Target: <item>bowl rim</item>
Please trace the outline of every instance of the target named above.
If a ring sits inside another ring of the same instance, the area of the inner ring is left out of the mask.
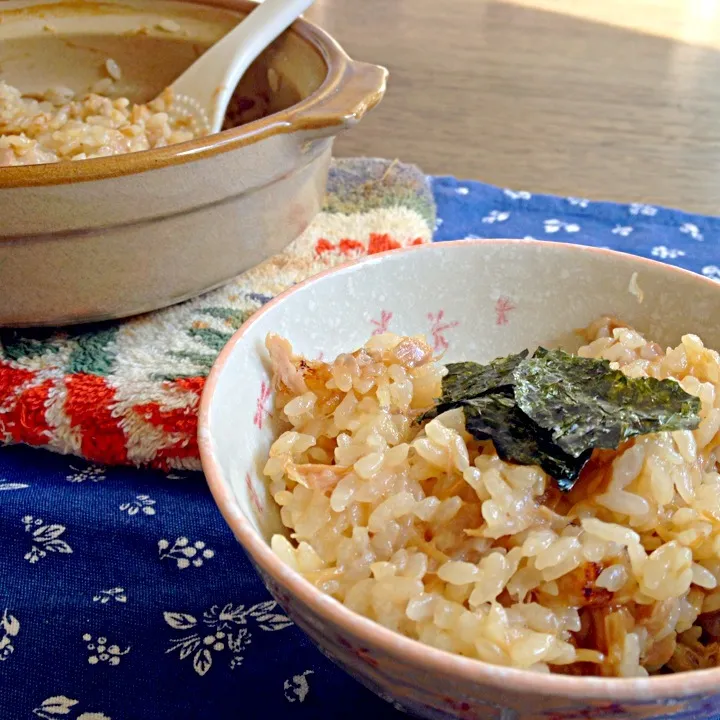
[[[326,620],[377,647],[389,656],[427,672],[460,678],[465,681],[493,685],[500,688],[567,699],[606,700],[614,702],[664,700],[701,694],[710,690],[720,682],[720,667],[647,677],[615,678],[534,673],[528,670],[499,666],[439,649],[395,632],[349,609],[333,598],[324,594],[278,557],[237,507],[231,488],[224,480],[218,461],[214,458],[210,413],[217,384],[229,357],[255,323],[276,306],[300,291],[330,276],[361,270],[363,266],[375,264],[388,257],[409,253],[438,252],[441,247],[480,246],[536,246],[542,243],[566,252],[611,257],[694,281],[720,293],[720,283],[688,270],[627,253],[606,249],[559,242],[502,238],[498,239],[470,239],[434,242],[392,250],[361,258],[323,271],[281,293],[254,313],[234,334],[219,354],[206,380],[199,407],[198,441],[202,467],[215,502],[236,538],[257,564],[292,596],[297,597],[321,620]]]
[[[58,162],[4,167],[0,173],[0,189],[61,185],[114,178],[182,164],[237,149],[274,135],[304,129],[297,121],[303,116],[333,96],[343,85],[353,67],[363,65],[352,60],[333,37],[313,23],[302,17],[293,23],[286,32],[294,32],[320,55],[326,66],[326,75],[320,86],[306,98],[284,110],[234,128],[165,147],[73,162]],[[217,6],[243,14],[250,12],[259,4],[253,0],[181,0],[186,3]],[[341,117],[329,116],[327,126],[341,126]],[[383,86],[375,103],[368,103],[368,109],[378,102],[384,91]],[[310,123],[315,128],[322,127],[322,123]]]

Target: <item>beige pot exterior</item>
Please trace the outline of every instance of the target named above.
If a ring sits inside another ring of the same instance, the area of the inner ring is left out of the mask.
[[[172,167],[150,172],[87,183],[85,187],[70,185],[5,190],[0,197],[11,196],[14,207],[41,208],[40,216],[26,218],[33,234],[16,239],[0,239],[0,324],[22,326],[42,324],[61,325],[133,315],[182,301],[219,285],[279,251],[301,233],[321,207],[332,146],[332,138],[305,144],[295,135],[281,135],[176,169]],[[112,197],[120,199],[108,210],[117,222],[107,226],[102,210]],[[42,232],[42,223],[50,221],[54,227],[64,227],[61,232]],[[122,217],[124,211],[134,209],[133,217]],[[245,168],[259,168],[250,175]]]

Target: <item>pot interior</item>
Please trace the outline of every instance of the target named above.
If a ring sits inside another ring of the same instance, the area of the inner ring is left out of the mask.
[[[65,86],[82,95],[93,89],[111,97],[128,97],[134,102],[144,102],[156,96],[209,47],[235,26],[247,12],[248,5],[238,0],[122,0],[118,2],[89,2],[85,0],[7,0],[0,11],[0,78],[28,95],[40,95],[55,87]],[[289,31],[275,41],[254,63],[240,82],[228,115],[228,125],[236,126],[288,108],[315,92],[325,79],[328,69],[320,50],[296,32]],[[117,62],[122,74],[118,80],[111,81],[106,65],[109,58]]]

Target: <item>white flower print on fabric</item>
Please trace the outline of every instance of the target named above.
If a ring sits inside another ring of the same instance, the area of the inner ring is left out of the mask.
[[[634,203],[629,206],[629,213],[632,215],[641,215],[651,217],[657,215],[657,208],[649,205],[638,203]]]
[[[72,554],[72,550],[68,543],[59,538],[66,532],[66,527],[58,524],[45,524],[41,518],[35,518],[29,515],[22,518],[26,532],[31,534],[33,544],[29,552],[24,555],[24,559],[34,565],[49,553]]]
[[[73,483],[81,483],[87,481],[95,483],[103,481],[106,479],[106,472],[104,467],[97,465],[91,465],[83,469],[80,469],[70,466],[73,471],[75,472],[66,476],[66,481]]]
[[[580,226],[575,223],[569,223],[553,218],[544,221],[544,229],[546,233],[551,234],[561,231],[561,230],[567,233],[575,233],[580,230]]]
[[[704,236],[700,231],[697,225],[690,223],[684,223],[679,229],[681,233],[689,235],[693,239],[697,241],[704,241]]]
[[[702,274],[707,277],[716,281],[720,281],[720,267],[713,265],[709,265],[702,268]]]
[[[10,483],[7,479],[0,478],[0,491],[8,491],[25,489],[29,487],[29,485],[24,483]]]
[[[109,646],[107,638],[100,636],[94,641],[91,634],[87,633],[83,635],[83,640],[87,643],[86,648],[90,653],[87,660],[89,664],[94,665],[101,663],[106,663],[111,666],[116,666],[120,664],[122,656],[128,654],[131,648],[128,646],[125,650],[121,650],[119,646],[115,644]]]
[[[498,222],[504,222],[509,219],[510,213],[506,211],[492,210],[488,215],[482,218],[481,222],[488,224],[492,224]]]
[[[504,194],[508,197],[515,200],[529,200],[532,196],[530,192],[524,191],[516,191],[509,189],[504,189]]]
[[[84,712],[75,716],[73,708],[78,705],[79,701],[65,696],[54,696],[44,700],[38,708],[33,709],[33,714],[43,720],[57,720],[61,715],[68,720],[111,720],[111,718],[100,712]]]
[[[313,670],[307,670],[299,675],[294,675],[291,679],[285,680],[283,686],[285,698],[292,703],[298,702],[303,703],[309,692],[309,684],[307,678],[308,675],[314,674]]]
[[[106,604],[113,600],[122,603],[127,603],[127,596],[124,588],[120,587],[116,587],[106,590],[102,590],[93,596],[93,602],[99,602],[102,604]]]
[[[191,544],[187,537],[180,537],[175,540],[171,548],[168,539],[162,539],[158,541],[159,555],[161,560],[169,558],[176,561],[177,566],[180,570],[192,566],[197,567],[201,567],[205,560],[213,558],[215,554],[214,550],[207,548],[205,542],[201,541],[197,541]]]
[[[251,620],[260,629],[266,631],[278,631],[291,626],[292,622],[284,615],[275,613],[277,605],[276,601],[266,601],[246,609],[244,605],[233,606],[230,602],[221,609],[216,604],[203,614],[203,618],[199,621],[193,616],[185,613],[167,612],[163,613],[166,623],[173,629],[183,631],[193,631],[171,641],[166,654],[178,652],[180,661],[192,656],[193,669],[201,677],[209,671],[218,655],[230,656],[229,667],[233,670],[243,664],[245,649],[252,643],[252,637],[248,626]]]
[[[437,230],[442,226],[444,222],[443,218],[437,217],[436,218],[434,229]]]
[[[14,616],[9,613],[9,609],[6,608],[0,618],[0,662],[7,660],[14,651],[13,640],[18,634],[20,630],[20,623]]]
[[[571,197],[567,197],[567,201],[570,205],[578,207],[582,209],[587,208],[589,203],[587,199],[583,198]]]
[[[537,241],[538,239],[532,236],[528,235],[527,235],[522,239],[526,240]]]
[[[119,507],[121,511],[126,512],[129,516],[133,516],[141,512],[145,515],[151,516],[157,514],[154,506],[156,502],[147,495],[138,495],[133,501],[122,503]]]
[[[460,195],[468,195],[470,190],[466,187],[462,186],[457,188],[456,188],[455,192]]]
[[[686,254],[683,250],[670,248],[662,245],[653,247],[651,251],[651,256],[663,259],[674,259],[685,256]]]
[[[632,233],[634,229],[632,226],[627,226],[617,225],[610,231],[614,234],[618,235],[622,237],[627,237]]]

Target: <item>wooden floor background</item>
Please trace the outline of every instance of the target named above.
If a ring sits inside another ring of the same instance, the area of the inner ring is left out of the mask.
[[[507,187],[625,201],[644,201],[710,214],[720,214],[720,0],[319,0],[305,15],[331,32],[354,58],[383,64],[392,72],[387,95],[376,111],[337,143],[337,154],[394,157],[418,163],[426,172],[478,179]]]

